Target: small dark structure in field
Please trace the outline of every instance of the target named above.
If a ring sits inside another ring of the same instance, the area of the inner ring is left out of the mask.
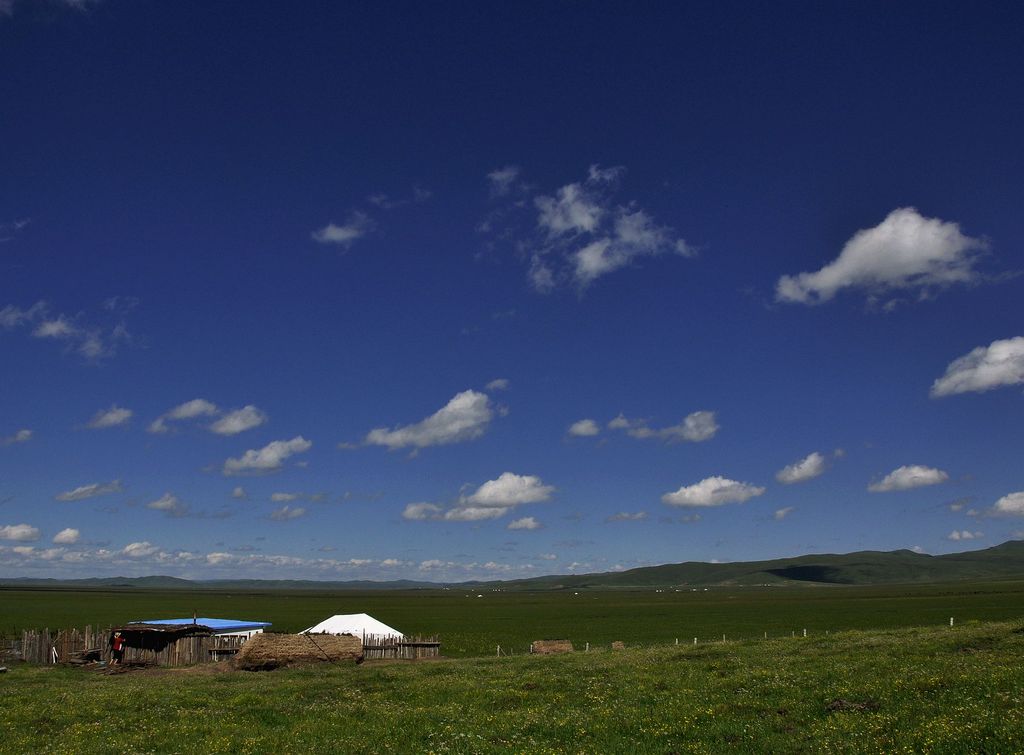
[[[625,644],[621,641],[613,641],[611,644],[611,648],[613,651],[620,650],[625,650]]]
[[[263,633],[254,636],[244,643],[234,659],[235,667],[242,670],[270,670],[288,666],[322,662],[353,661],[360,664],[364,658],[362,639],[349,635],[269,634]]]
[[[125,640],[123,664],[150,664],[164,666],[181,666],[218,660],[222,654],[232,654],[242,645],[243,637],[217,636],[210,627],[200,624],[165,624],[133,623],[112,629],[120,633]]]
[[[570,640],[561,639],[559,640],[539,640],[531,643],[530,652],[536,654],[552,654],[569,653],[574,652],[574,648]]]

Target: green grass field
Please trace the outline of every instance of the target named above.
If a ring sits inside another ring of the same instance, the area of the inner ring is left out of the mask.
[[[1024,624],[1018,621],[946,627],[834,633],[813,637],[594,651],[554,657],[485,658],[409,663],[330,665],[271,672],[213,672],[213,667],[104,674],[81,669],[21,666],[0,677],[0,751],[16,753],[279,753],[320,752],[487,753],[492,752],[775,753],[1011,753],[1024,751]]]
[[[534,593],[441,591],[355,593],[265,592],[78,590],[0,589],[0,634],[12,634],[23,628],[106,626],[135,619],[174,618],[193,615],[271,621],[275,631],[297,632],[335,613],[368,613],[408,634],[440,634],[443,654],[453,657],[494,655],[497,645],[517,653],[525,651],[532,639],[569,638],[580,646],[622,640],[635,645],[659,645],[725,636],[732,639],[788,636],[806,629],[813,635],[844,630],[947,625],[951,615],[959,622],[974,620],[1008,620],[1024,617],[1024,582],[969,583],[947,585],[862,587],[721,588],[695,592],[639,592],[595,591]]]

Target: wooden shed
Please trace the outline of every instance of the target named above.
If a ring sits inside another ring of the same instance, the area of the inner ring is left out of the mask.
[[[242,636],[217,636],[210,627],[199,624],[165,624],[132,623],[111,629],[111,641],[115,632],[120,632],[125,641],[122,664],[150,664],[164,666],[183,666],[220,660],[223,656],[235,653],[245,640]]]

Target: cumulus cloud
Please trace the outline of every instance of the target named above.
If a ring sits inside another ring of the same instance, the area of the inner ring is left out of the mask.
[[[37,541],[40,537],[40,529],[24,523],[22,524],[0,526],[0,540],[5,540],[22,542]]]
[[[868,490],[872,492],[883,492],[898,491],[939,484],[946,482],[950,478],[945,471],[920,465],[908,465],[899,467],[887,475],[880,481],[869,485]]]
[[[338,226],[332,222],[312,233],[312,238],[319,243],[326,244],[335,244],[347,249],[356,241],[374,230],[376,224],[367,214],[361,211],[355,210],[350,213],[346,223]]]
[[[1024,516],[1024,491],[1018,491],[1006,495],[997,500],[991,510],[993,514],[999,515]]]
[[[681,487],[677,491],[664,494],[661,499],[666,504],[684,507],[712,507],[732,503],[742,503],[765,492],[765,488],[742,482],[732,480],[718,476],[712,476],[690,486]]]
[[[285,521],[295,519],[304,516],[306,513],[306,509],[302,507],[291,507],[286,505],[271,512],[270,517],[272,520],[279,521]]]
[[[230,412],[220,418],[209,427],[212,432],[222,435],[234,435],[259,426],[265,423],[268,419],[265,413],[253,405],[246,405],[245,407]]]
[[[512,521],[507,525],[507,529],[512,530],[535,530],[541,528],[541,523],[537,521],[534,517],[530,516],[517,519]]]
[[[205,416],[216,416],[219,412],[218,406],[200,397],[186,402],[172,408],[159,417],[150,424],[146,431],[155,434],[162,434],[171,431],[166,421],[178,421],[192,419]]]
[[[610,516],[605,519],[606,522],[637,521],[647,520],[648,516],[647,512],[640,511],[638,512],[620,512]]]
[[[778,509],[774,512],[773,516],[776,521],[781,521],[785,519],[791,512],[795,510],[795,506],[789,506]]]
[[[500,391],[507,390],[510,385],[510,381],[505,378],[498,378],[491,381],[485,386],[488,391]]]
[[[120,553],[130,558],[143,558],[151,556],[159,551],[159,547],[154,545],[147,541],[129,543]]]
[[[381,445],[393,450],[409,447],[421,448],[469,441],[480,437],[485,433],[495,413],[487,394],[471,390],[467,390],[457,394],[442,408],[430,416],[417,423],[392,429],[378,428],[371,430],[367,435],[364,442],[370,445]]]
[[[982,277],[974,268],[979,256],[988,246],[984,240],[964,236],[957,223],[922,217],[915,208],[900,208],[892,212],[877,226],[857,232],[844,246],[838,258],[815,272],[781,277],[776,286],[776,301],[790,303],[813,304],[828,302],[842,289],[858,289],[866,292],[873,300],[900,290],[915,292],[921,297],[956,284],[967,284],[979,281]]]
[[[983,532],[973,532],[966,530],[959,530],[961,531],[953,530],[947,537],[948,540],[955,541],[980,539],[984,537]]]
[[[793,484],[812,479],[823,474],[826,468],[825,457],[818,452],[813,452],[803,459],[786,466],[775,475],[778,482],[785,484]]]
[[[232,491],[231,496],[233,499],[240,500],[248,500],[248,494],[242,486],[236,486]]]
[[[934,381],[929,394],[934,398],[968,392],[985,392],[996,388],[1024,383],[1024,336],[995,341],[986,347],[977,347],[967,354],[956,359],[948,366],[944,375]]]
[[[571,436],[583,437],[594,436],[600,434],[600,428],[596,421],[592,419],[582,419],[575,422],[569,427],[568,432]]]
[[[438,518],[442,511],[442,507],[431,503],[420,502],[418,503],[411,503],[406,506],[401,516],[408,520],[418,521]]]
[[[133,415],[133,411],[113,404],[110,408],[96,412],[86,426],[91,429],[103,429],[122,425],[128,422]]]
[[[510,511],[509,507],[464,506],[463,506],[458,506],[445,512],[440,518],[449,521],[480,521],[501,518]]]
[[[53,539],[53,544],[69,545],[78,543],[80,539],[80,530],[73,528],[65,528],[56,534]]]
[[[281,440],[272,442],[260,449],[249,449],[239,458],[230,458],[225,461],[223,469],[223,475],[256,475],[273,473],[281,470],[285,461],[293,455],[308,451],[312,446],[312,442],[305,439],[300,435],[290,440]]]
[[[471,495],[462,499],[462,503],[475,506],[488,507],[508,507],[531,503],[548,501],[555,490],[554,486],[544,484],[540,477],[529,475],[520,475],[505,471],[496,479],[485,482]]]
[[[0,447],[28,442],[33,436],[33,431],[28,429],[22,429],[9,436],[0,437]]]
[[[183,516],[188,513],[188,506],[181,501],[178,497],[168,492],[159,498],[146,504],[147,508],[165,513],[167,516],[178,517]]]
[[[608,428],[625,430],[629,436],[639,439],[655,438],[670,442],[702,442],[713,438],[720,428],[714,411],[701,410],[691,413],[678,424],[661,428],[651,428],[644,419],[628,419],[622,413],[608,423]]]
[[[124,492],[120,479],[105,483],[95,483],[78,487],[68,491],[63,492],[55,496],[55,500],[65,502],[70,502],[83,500],[107,494]]]
[[[7,305],[0,312],[0,329],[12,330],[25,326],[31,327],[30,334],[35,338],[59,341],[65,344],[67,349],[90,361],[110,357],[115,354],[120,343],[131,340],[129,333],[123,322],[101,326],[83,321],[85,316],[79,315],[73,318],[61,313],[52,314],[46,302],[40,301],[25,310],[13,305]]]
[[[503,212],[494,213],[480,228],[486,231],[497,230],[501,238],[519,235],[514,231],[495,229],[495,220],[507,218],[521,208],[535,211],[534,230],[517,240],[517,250],[529,252],[528,280],[537,292],[548,292],[565,283],[572,283],[582,289],[600,277],[630,265],[642,258],[668,254],[693,256],[696,252],[668,226],[660,224],[634,202],[620,202],[616,198],[620,181],[625,172],[623,167],[602,168],[592,164],[584,179],[561,186],[553,192],[534,196],[531,203],[523,203],[519,197]],[[526,187],[518,182],[519,170],[506,169],[489,174],[492,197],[504,197],[516,189],[521,192]]]

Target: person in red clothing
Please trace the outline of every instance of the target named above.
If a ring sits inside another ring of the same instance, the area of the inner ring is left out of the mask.
[[[125,640],[121,632],[118,631],[113,634],[111,641],[111,665],[115,665],[120,664],[123,658],[125,644]]]

